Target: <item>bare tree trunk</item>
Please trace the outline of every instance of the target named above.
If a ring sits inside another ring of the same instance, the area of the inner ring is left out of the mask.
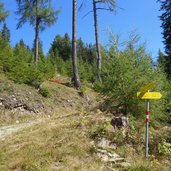
[[[93,0],[93,6],[94,20],[95,35],[96,42],[96,46],[97,60],[97,64],[96,62],[97,68],[97,80],[100,81],[101,81],[101,54],[99,41],[98,34],[98,28],[97,13],[96,2],[97,1]]]
[[[36,0],[36,20],[35,35],[35,42],[34,47],[35,45],[34,54],[34,62],[37,66],[38,62],[38,50],[39,46],[38,48],[39,44],[39,26],[38,11],[38,0]]]
[[[76,35],[76,0],[73,0],[73,9],[72,24],[72,63],[73,67],[74,81],[74,87],[75,85],[76,89],[80,89],[81,85],[81,84],[78,72],[77,61],[77,53],[76,46],[77,48]]]

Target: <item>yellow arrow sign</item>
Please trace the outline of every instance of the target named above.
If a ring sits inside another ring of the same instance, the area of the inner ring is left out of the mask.
[[[145,93],[146,92],[152,88],[154,87],[154,83],[152,82],[148,84],[140,89],[140,91],[139,98],[143,97],[143,96]]]
[[[163,95],[159,92],[148,92],[144,93],[142,97],[140,96],[142,92],[137,92],[137,97],[138,97],[142,99],[160,99],[162,96]]]

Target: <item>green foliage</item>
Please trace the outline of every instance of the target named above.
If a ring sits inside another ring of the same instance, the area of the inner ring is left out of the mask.
[[[92,82],[95,78],[95,70],[96,72],[95,67],[96,69],[95,64],[93,61],[90,65],[88,62],[84,61],[81,59],[79,61],[79,66],[78,64],[80,79],[84,82]]]
[[[7,26],[6,23],[4,23],[1,33],[3,41],[10,43],[10,31]]]
[[[60,58],[61,58],[65,61],[69,59],[70,58],[71,58],[72,53],[71,40],[68,34],[67,33],[63,36],[65,37],[63,37],[59,35],[56,36],[53,42],[49,51],[50,54],[52,54],[53,52],[54,56],[60,56]]]
[[[107,127],[108,127],[109,123],[105,121],[105,122],[100,123],[95,129],[96,130],[94,130],[90,133],[90,137],[93,139],[99,138],[100,136],[100,138],[104,135],[105,135]]]
[[[170,64],[171,52],[171,45],[170,47],[171,41],[171,37],[170,32],[171,24],[170,20],[171,16],[170,9],[171,5],[171,1],[165,0],[158,0],[161,4],[161,8],[160,8],[162,12],[161,17],[160,15],[161,22],[162,20],[162,25],[161,25],[163,29],[163,34],[162,32],[164,40],[165,41],[163,41],[165,45],[165,51],[168,57],[168,60]]]
[[[50,4],[51,3],[45,0],[38,1],[33,0],[25,1],[27,0],[21,1],[22,0],[17,0],[18,9],[17,14],[21,16],[18,23],[17,27],[20,28],[21,26],[27,22],[29,22],[33,27],[37,24],[36,23],[37,18],[39,21],[39,27],[42,31],[46,28],[44,27],[50,26],[56,22],[59,11],[55,11]]]
[[[165,155],[169,155],[171,152],[171,143],[166,142],[166,140],[162,140],[161,143],[158,144],[158,148],[159,154]]]
[[[136,96],[137,91],[142,87],[150,82],[155,82],[155,87],[152,91],[157,90],[155,91],[160,91],[163,95],[163,100],[157,101],[152,101],[151,113],[155,113],[154,117],[159,117],[163,116],[164,112],[164,105],[166,96],[165,91],[167,82],[165,76],[161,70],[157,68],[153,67],[152,61],[149,55],[145,51],[144,47],[140,47],[136,49],[127,49],[121,52],[115,52],[109,53],[109,57],[105,59],[105,60],[102,66],[102,76],[103,84],[97,84],[95,88],[103,94],[110,109],[117,108],[121,107],[124,111],[124,115],[130,113],[137,117],[141,117],[144,112],[145,105],[145,101],[138,100]]]
[[[72,53],[71,54],[72,51],[71,40],[68,34],[66,33],[63,37],[59,35],[56,36],[53,42],[49,51],[49,55],[48,57],[53,65],[56,67],[57,72],[58,72],[63,75],[71,77],[73,76],[72,63],[71,59]],[[90,81],[94,80],[95,70],[95,59],[96,55],[95,54],[95,50],[94,46],[90,44],[87,44],[85,45],[81,38],[77,40],[77,50],[79,74],[82,81]]]
[[[41,60],[39,61],[38,66],[35,66],[33,62],[33,54],[31,50],[24,43],[22,39],[16,46],[15,45],[14,51],[7,42],[2,40],[1,36],[0,38],[0,70],[6,73],[6,75],[15,82],[19,83],[23,83],[37,87],[38,86],[45,80],[46,80],[54,76],[55,72],[55,68],[49,60],[42,56]]]
[[[2,3],[0,3],[0,24],[3,20],[4,22],[7,16],[8,18],[9,12],[4,10],[4,4]]]
[[[43,97],[50,97],[51,95],[47,87],[44,87],[40,89],[39,92]]]
[[[157,170],[152,168],[152,167],[145,165],[146,166],[140,165],[132,165],[134,166],[130,166],[127,168],[122,170],[125,171],[155,171]]]
[[[1,35],[0,38],[0,70],[4,70],[2,71],[6,72],[10,71],[11,65],[12,65],[13,51],[9,44],[9,43],[3,41]]]
[[[162,13],[160,17],[160,19],[162,23],[161,27],[163,28],[163,33],[162,31],[163,37],[163,42],[165,46],[165,51],[166,55],[165,55],[160,52],[159,55],[159,61],[160,63],[158,64],[162,64],[162,66],[167,75],[170,80],[171,80],[171,45],[170,47],[171,43],[171,34],[170,36],[171,23],[170,21],[171,15],[170,11],[171,1],[165,0],[157,0],[160,2],[161,6],[160,11],[161,9]]]

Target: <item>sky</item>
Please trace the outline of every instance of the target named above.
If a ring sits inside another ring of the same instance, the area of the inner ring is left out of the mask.
[[[111,13],[107,11],[98,11],[99,35],[99,39],[101,44],[105,46],[109,43],[109,30],[112,30],[113,34],[119,36],[120,43],[121,43],[127,40],[130,32],[135,30],[141,37],[141,42],[145,44],[147,50],[151,55],[154,60],[156,61],[159,49],[164,50],[164,46],[162,42],[162,34],[161,22],[159,18],[161,12],[159,12],[160,4],[155,0],[116,0],[117,4],[116,13]],[[47,53],[54,39],[57,34],[63,35],[67,32],[71,37],[72,25],[72,0],[52,0],[53,6],[57,9],[61,10],[56,23],[52,26],[44,31],[40,33],[40,38],[43,44],[44,53]],[[21,28],[17,30],[16,25],[19,17],[15,13],[17,10],[17,5],[15,0],[0,0],[0,2],[4,2],[5,9],[10,11],[10,15],[7,19],[7,25],[10,30],[11,36],[11,43],[13,48],[19,40],[23,39],[25,43],[31,47],[33,46],[34,35],[34,28],[27,23]],[[77,14],[77,38],[81,37],[85,43],[95,43],[94,28],[93,17],[93,13],[90,13],[88,16],[84,17],[86,13],[92,10],[92,0],[85,0],[84,4],[81,10]],[[77,0],[78,7],[83,0]]]

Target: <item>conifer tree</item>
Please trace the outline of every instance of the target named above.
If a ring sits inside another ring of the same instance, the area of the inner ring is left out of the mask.
[[[163,37],[163,42],[165,46],[165,51],[166,55],[163,55],[163,58],[164,62],[162,63],[166,73],[167,73],[168,78],[171,78],[171,0],[157,0],[161,3],[161,8],[159,9],[163,12],[161,16],[160,17],[160,18],[162,22],[161,28],[162,26],[163,30],[163,33],[162,31]]]
[[[18,5],[18,9],[17,14],[20,15],[19,21],[17,25],[17,28],[19,28],[24,24],[27,22],[29,22],[31,26],[33,26],[35,30],[35,40],[34,38],[35,43],[34,60],[34,61],[37,66],[38,62],[38,58],[39,40],[39,32],[45,30],[46,27],[49,26],[53,25],[56,22],[59,11],[55,11],[52,7],[51,4],[51,0],[16,0]]]
[[[163,33],[162,31],[164,41],[163,41],[165,45],[165,50],[166,54],[170,57],[168,58],[171,58],[171,0],[159,0],[160,4],[161,2],[161,6],[160,10],[163,12],[161,16],[160,17],[160,18],[162,22],[161,28],[162,27],[163,29]]]
[[[3,41],[10,43],[10,31],[7,26],[6,23],[4,23],[1,33]]]

